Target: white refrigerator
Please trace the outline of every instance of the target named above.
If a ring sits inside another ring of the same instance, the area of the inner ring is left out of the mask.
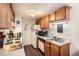
[[[40,25],[33,25],[32,30],[32,46],[35,48],[37,48],[37,41],[36,32],[40,30],[41,30],[40,27]]]

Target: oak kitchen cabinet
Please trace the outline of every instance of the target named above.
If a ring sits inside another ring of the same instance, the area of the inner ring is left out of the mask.
[[[50,47],[51,49],[50,42],[46,41],[45,40],[44,49],[45,56],[50,56],[50,51],[51,53]]]
[[[11,25],[11,18],[14,18],[12,17],[13,15],[11,13],[12,11],[9,3],[4,3],[0,4],[0,29],[9,29]]]
[[[56,11],[56,21],[67,20],[69,20],[70,16],[70,7],[65,6],[61,8]]]
[[[50,22],[61,21],[68,21],[70,18],[70,8],[72,7],[68,6],[65,6],[61,8],[50,14],[44,17],[40,18],[40,22],[38,21],[36,22],[40,23],[41,29],[49,29],[49,24]]]
[[[59,46],[55,45],[56,44],[51,44],[51,53],[50,51],[51,54],[49,55],[54,56],[59,56],[59,51],[60,53],[59,48]]]
[[[56,12],[53,13],[49,15],[49,20],[50,22],[54,22],[56,19]]]
[[[69,56],[70,50],[70,44],[66,44],[62,46],[58,46],[52,43],[51,44],[51,56]]]
[[[69,55],[70,51],[70,44],[69,43],[62,46],[59,46],[55,44],[51,43],[47,41],[45,41],[45,45],[44,48],[45,46],[44,50],[45,56],[69,56],[70,54]]]
[[[44,16],[46,17],[41,18],[40,25],[42,29],[48,29],[49,27],[49,16]]]

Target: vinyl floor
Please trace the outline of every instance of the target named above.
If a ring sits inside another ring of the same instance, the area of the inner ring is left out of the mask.
[[[37,49],[33,48],[33,46],[31,45],[26,45],[28,46],[24,46],[25,55],[28,56],[43,56],[43,54]]]

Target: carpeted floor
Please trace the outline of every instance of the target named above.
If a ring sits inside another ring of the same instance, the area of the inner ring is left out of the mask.
[[[33,48],[33,46],[31,45],[26,45],[28,46],[24,46],[25,55],[28,56],[43,56],[43,54],[37,49]]]

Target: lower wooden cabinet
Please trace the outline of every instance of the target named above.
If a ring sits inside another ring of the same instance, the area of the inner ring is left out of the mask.
[[[70,54],[69,55],[70,51],[70,44],[67,44],[62,46],[58,46],[54,44],[51,44],[51,56],[69,56]]]
[[[51,43],[51,53],[50,51],[51,54],[49,55],[54,56],[59,56],[59,46],[56,45]]]
[[[70,44],[65,44],[67,45],[61,46],[60,53],[60,55],[65,56],[69,56],[70,54]]]
[[[46,41],[45,40],[44,50],[45,56],[50,56],[50,42]]]
[[[62,46],[59,46],[54,44],[47,41],[45,41],[44,48],[45,57],[46,56],[69,56],[70,54],[70,44],[66,44]]]

